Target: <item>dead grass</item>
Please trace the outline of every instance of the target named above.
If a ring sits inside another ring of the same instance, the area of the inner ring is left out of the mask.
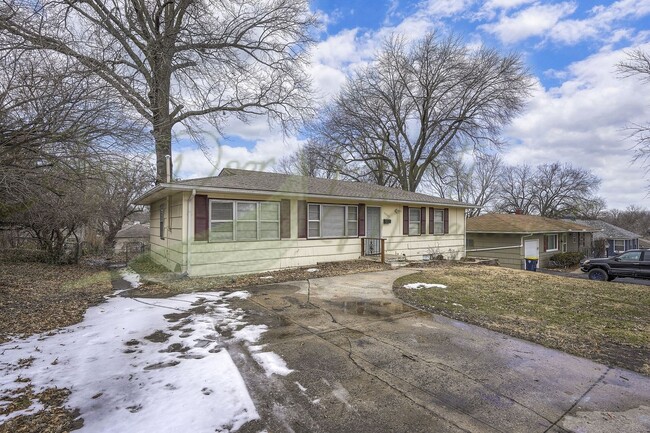
[[[365,260],[353,260],[349,261],[321,263],[317,265],[262,273],[230,276],[181,278],[169,273],[164,274],[157,272],[152,274],[144,272],[142,276],[143,283],[138,289],[128,292],[128,296],[139,297],[168,297],[183,293],[202,291],[232,289],[267,284],[303,280],[307,279],[385,270],[391,269],[391,265]],[[135,271],[151,268],[149,264],[145,263],[135,267],[131,266]],[[315,272],[308,272],[308,269],[319,269]]]
[[[88,306],[102,302],[103,296],[112,292],[110,272],[93,267],[73,265],[64,266],[33,263],[1,262],[0,278],[0,342],[7,341],[11,335],[26,335],[43,332],[70,325],[81,321]]]
[[[395,293],[406,302],[442,315],[481,326],[604,363],[627,368],[650,376],[650,287],[617,283],[597,282],[495,267],[452,265],[443,265],[398,279],[394,284]],[[406,284],[416,282],[446,284],[447,289],[429,289],[411,290],[402,288]]]

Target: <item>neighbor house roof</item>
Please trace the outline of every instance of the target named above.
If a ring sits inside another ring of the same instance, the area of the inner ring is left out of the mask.
[[[491,213],[467,219],[467,232],[484,233],[542,233],[565,232],[593,232],[598,230],[567,221],[543,217],[531,215],[506,214]]]
[[[476,207],[471,205],[452,200],[399,189],[361,182],[328,179],[255,171],[228,168],[222,170],[218,176],[183,180],[171,183],[160,184],[155,187],[136,200],[137,204],[149,204],[166,195],[165,191],[194,190],[202,192],[233,192],[263,194],[276,193],[289,196],[302,196],[344,198],[349,198],[363,200],[431,204],[459,207]]]
[[[640,237],[639,235],[604,221],[598,220],[587,220],[577,219],[575,220],[570,220],[578,224],[586,226],[599,230],[600,232],[594,234],[594,240],[603,239],[621,239],[625,240],[636,239]]]
[[[147,225],[139,224],[135,224],[128,227],[122,229],[117,232],[116,238],[148,238],[150,233],[150,227]]]

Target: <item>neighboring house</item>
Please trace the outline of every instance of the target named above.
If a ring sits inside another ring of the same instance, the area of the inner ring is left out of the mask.
[[[364,254],[378,254],[382,247],[385,254],[421,260],[426,257],[441,255],[450,259],[459,259],[464,255],[465,239],[465,209],[472,206],[423,194],[370,184],[234,169],[223,169],[218,176],[159,184],[139,198],[135,203],[151,207],[151,257],[171,270],[196,276],[250,273],[317,264],[323,262],[358,259]]]
[[[609,257],[621,253],[630,249],[639,248],[639,235],[619,227],[603,221],[597,220],[585,220],[577,219],[572,221],[578,224],[590,227],[597,230],[594,234],[593,238],[594,246],[592,254],[593,257]]]
[[[149,224],[142,224],[136,223],[118,231],[115,237],[115,245],[114,250],[118,253],[124,251],[127,246],[129,247],[129,252],[133,252],[135,249],[143,247],[149,244],[150,232]]]
[[[525,258],[537,258],[539,267],[547,267],[551,256],[559,252],[568,252],[587,251],[591,246],[593,229],[571,222],[531,215],[491,213],[476,217],[467,219],[467,256],[479,258],[496,258],[502,266],[517,269],[525,269]]]

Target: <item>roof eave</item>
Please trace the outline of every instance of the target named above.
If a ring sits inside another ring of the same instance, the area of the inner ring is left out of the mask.
[[[395,203],[404,204],[412,203],[436,205],[441,206],[466,209],[473,208],[480,208],[480,206],[457,202],[458,203],[450,203],[431,201],[388,199],[369,197],[352,197],[316,194],[275,191],[229,188],[211,187],[187,184],[182,185],[173,183],[161,183],[134,200],[134,204],[141,205],[145,205],[150,204],[168,195],[163,192],[168,191],[168,193],[176,192],[191,191],[195,190],[203,192],[230,193],[244,193],[254,195],[267,196],[275,194],[281,195],[285,197],[292,197],[301,198],[308,197],[318,199],[336,199],[365,200],[373,202]]]

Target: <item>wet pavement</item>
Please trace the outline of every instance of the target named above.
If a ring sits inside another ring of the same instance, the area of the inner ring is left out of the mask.
[[[391,271],[316,279],[288,284],[274,284],[251,289],[252,297],[234,302],[245,311],[247,323],[268,325],[268,329],[261,342],[267,350],[279,354],[294,372],[286,376],[261,376],[257,365],[244,352],[232,355],[243,375],[262,419],[243,426],[241,432],[256,432],[264,429],[274,432],[500,432],[650,432],[650,378],[627,370],[617,369],[497,333],[411,308],[392,295],[392,281],[413,272],[411,268]]]

